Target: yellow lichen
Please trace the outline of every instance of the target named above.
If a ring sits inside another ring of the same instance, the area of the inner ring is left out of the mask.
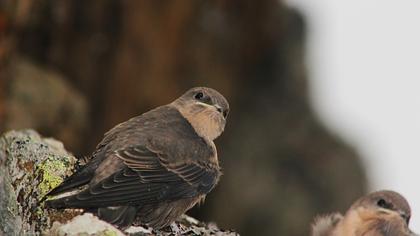
[[[51,190],[59,185],[63,181],[63,177],[68,170],[68,165],[69,165],[68,161],[62,158],[50,156],[37,166],[39,173],[41,177],[40,182],[38,187],[39,189],[39,194],[42,198],[46,194]]]

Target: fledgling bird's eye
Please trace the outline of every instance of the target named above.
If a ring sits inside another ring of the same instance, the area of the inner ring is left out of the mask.
[[[380,198],[377,202],[377,205],[382,208],[388,209],[392,208],[391,207],[389,203],[387,203],[387,201],[381,198],[381,200]]]
[[[199,92],[195,94],[194,98],[198,100],[199,100],[203,99],[204,95],[202,92]]]

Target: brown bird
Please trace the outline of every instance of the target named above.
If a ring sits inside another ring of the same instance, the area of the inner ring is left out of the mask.
[[[103,139],[97,146],[89,162],[48,194],[50,196],[69,192],[82,187],[80,191],[70,196],[47,201],[46,206],[53,208],[82,208],[94,213],[100,218],[122,228],[130,226],[135,219],[148,226],[158,229],[167,226],[205,197],[216,185],[221,175],[216,148],[213,140],[217,138],[224,130],[229,109],[229,104],[223,96],[215,90],[203,87],[197,87],[189,90],[174,102],[157,108],[118,125],[106,133]]]
[[[411,214],[410,206],[404,197],[393,191],[384,190],[371,193],[357,200],[349,209],[344,216],[338,213],[333,214],[317,218],[312,226],[312,236],[412,236],[416,235],[408,227]]]

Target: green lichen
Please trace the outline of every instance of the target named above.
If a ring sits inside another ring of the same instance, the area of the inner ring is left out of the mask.
[[[41,202],[40,199],[44,198],[46,194],[63,182],[64,178],[70,174],[71,174],[75,161],[75,159],[68,156],[64,156],[53,154],[49,154],[42,160],[37,163],[35,169],[35,174],[37,181],[37,201],[41,203],[41,205],[38,205],[34,213],[37,219],[39,219],[40,225],[47,226],[49,223],[45,216],[46,212],[46,209],[44,209],[44,202]]]
[[[72,173],[76,159],[64,149],[62,143],[51,139],[44,139],[34,131],[30,130],[24,130],[22,131],[11,131],[4,134],[0,137],[0,153],[3,157],[4,171],[2,176],[4,180],[10,180],[10,189],[1,193],[0,195],[7,193],[7,199],[0,197],[3,203],[6,204],[3,208],[8,210],[8,214],[17,218],[11,225],[14,224],[24,233],[37,235],[52,224],[48,216],[56,211],[52,209],[44,209],[44,205],[41,199],[50,191],[57,186],[68,176]],[[6,190],[7,185],[3,182],[3,188]],[[12,202],[7,202],[8,198]],[[0,223],[4,222],[0,219]]]
[[[58,186],[63,180],[63,173],[66,173],[68,171],[69,163],[67,159],[53,156],[49,156],[47,159],[42,162],[36,167],[39,172],[40,176],[40,182],[38,186],[39,190],[39,196],[43,197],[50,191],[54,188]]]

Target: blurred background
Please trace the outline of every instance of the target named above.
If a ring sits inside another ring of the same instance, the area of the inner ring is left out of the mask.
[[[420,54],[419,2],[414,0],[394,2],[374,0],[370,1],[298,0],[281,1],[265,0],[170,1],[52,0],[1,0],[0,5],[0,130],[31,128],[62,141],[68,150],[80,157],[89,155],[107,130],[131,117],[171,101],[192,86],[208,86],[218,90],[230,100],[231,112],[225,132],[216,142],[224,173],[221,183],[207,198],[204,205],[189,212],[201,220],[214,221],[221,227],[235,229],[243,235],[307,235],[314,216],[333,211],[344,211],[357,198],[367,192],[381,188],[394,189],[406,196],[414,209],[412,229],[420,229],[420,191],[417,187],[420,173],[416,169],[418,154],[420,104],[418,59]]]

